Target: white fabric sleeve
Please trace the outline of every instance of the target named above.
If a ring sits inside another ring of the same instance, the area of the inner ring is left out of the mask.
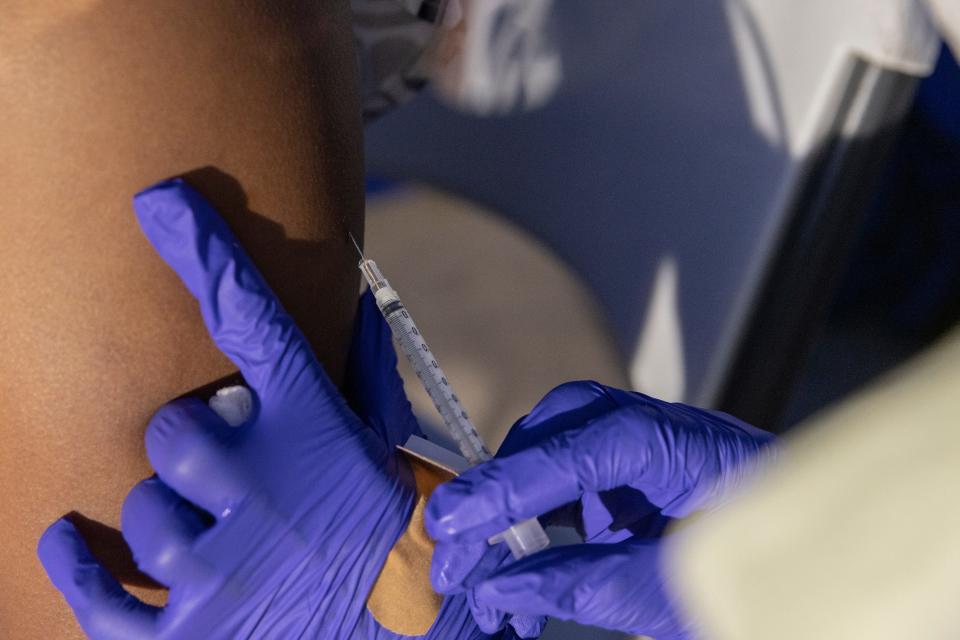
[[[960,484],[960,329],[936,348],[802,427],[783,447],[779,463],[756,478],[752,488],[722,509],[693,520],[668,538],[673,541],[668,553],[677,597],[700,624],[709,640],[797,640],[820,637],[841,640],[960,637],[960,510],[957,506]]]
[[[951,48],[955,57],[960,58],[960,0],[925,0],[929,12],[941,35]]]

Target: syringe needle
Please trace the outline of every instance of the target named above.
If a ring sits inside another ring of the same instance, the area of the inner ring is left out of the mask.
[[[351,240],[352,241],[362,260],[366,260],[362,250],[360,248],[356,240],[352,234],[348,230],[348,235]]]

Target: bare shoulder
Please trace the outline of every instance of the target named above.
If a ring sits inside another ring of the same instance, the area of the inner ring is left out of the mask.
[[[223,213],[335,379],[343,372],[359,282],[346,232],[362,233],[361,126],[346,2],[288,3],[291,11],[320,12],[316,24],[253,0],[211,3],[159,0],[147,3],[106,0],[27,2],[12,0],[0,28],[0,306],[0,486],[20,488],[0,494],[0,510],[7,525],[0,561],[9,570],[0,579],[0,617],[7,637],[71,637],[76,630],[56,591],[49,586],[35,557],[36,540],[47,524],[71,509],[115,527],[124,495],[136,482],[150,474],[141,443],[145,422],[160,403],[234,370],[209,342],[193,301],[142,236],[131,213],[131,195],[157,180],[184,173]]]

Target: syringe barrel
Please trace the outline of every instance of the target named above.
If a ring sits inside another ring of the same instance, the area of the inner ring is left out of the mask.
[[[364,259],[359,262],[359,268],[375,296],[377,305],[383,315],[402,351],[410,363],[444,421],[448,431],[456,441],[462,454],[472,466],[493,458],[449,384],[444,374],[412,318],[405,309],[397,294],[372,260]],[[536,518],[516,524],[506,531],[490,539],[491,545],[501,541],[506,542],[515,558],[520,559],[549,546],[549,538]]]
[[[487,449],[452,388],[420,331],[393,289],[381,278],[383,285],[375,294],[376,302],[401,350],[414,370],[443,420],[447,430],[457,443],[461,453],[472,466],[493,458]]]

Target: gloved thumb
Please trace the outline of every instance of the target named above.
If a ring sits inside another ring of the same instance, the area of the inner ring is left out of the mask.
[[[391,451],[396,445],[405,443],[409,436],[421,432],[403,388],[403,383],[397,370],[397,358],[390,329],[376,305],[374,295],[368,290],[360,297],[354,325],[354,332],[345,375],[343,393],[349,405],[361,420],[375,430]]]
[[[575,545],[549,549],[509,566],[476,586],[475,598],[479,606],[531,616],[548,616],[613,630],[652,636],[660,640],[678,640],[690,637],[690,625],[684,621],[669,596],[657,542],[632,540],[616,544],[602,545]]]

